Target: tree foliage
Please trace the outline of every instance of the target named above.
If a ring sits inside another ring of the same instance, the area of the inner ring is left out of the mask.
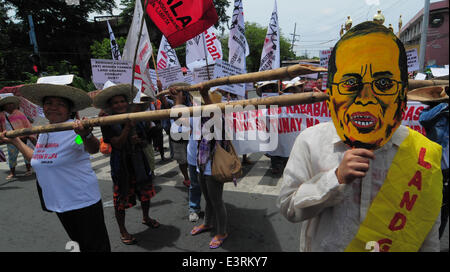
[[[97,59],[112,59],[111,47],[109,38],[105,38],[101,41],[94,41],[92,45],[90,47],[92,58]],[[126,42],[126,38],[124,37],[120,37],[115,39],[119,47],[119,51],[122,52]]]
[[[13,14],[11,20],[6,22],[7,39],[1,42],[2,60],[8,68],[6,74],[0,72],[1,80],[7,79],[12,80],[25,80],[29,77],[24,72],[32,72],[32,66],[28,56],[33,53],[28,34],[29,30],[28,15],[32,16],[42,66],[45,72],[47,66],[53,66],[64,60],[79,67],[80,76],[90,78],[90,57],[89,46],[94,38],[99,36],[95,28],[95,24],[88,22],[89,14],[96,12],[98,13],[111,12],[115,6],[114,1],[106,0],[83,0],[79,6],[68,6],[64,0],[48,0],[44,1],[34,0],[0,0],[0,5],[2,9],[2,15],[6,12]]]
[[[249,55],[246,59],[246,66],[248,72],[255,72],[259,70],[261,56],[265,38],[267,31],[267,27],[263,27],[256,23],[245,22],[245,32],[247,41],[249,45],[250,51]],[[295,59],[295,53],[291,50],[291,46],[289,42],[285,37],[281,35],[280,40],[280,60]],[[222,41],[228,41],[227,35]]]

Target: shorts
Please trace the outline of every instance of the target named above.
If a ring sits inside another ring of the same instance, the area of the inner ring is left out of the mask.
[[[188,143],[187,141],[183,141],[179,142],[171,141],[172,142],[174,157],[173,157],[178,163],[179,164],[187,164],[187,147]]]

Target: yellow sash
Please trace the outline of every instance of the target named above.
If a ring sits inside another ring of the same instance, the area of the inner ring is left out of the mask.
[[[349,252],[359,252],[368,251],[370,247],[366,250],[366,245],[378,245],[380,251],[404,252],[411,252],[418,251],[435,222],[439,214],[442,201],[442,191],[441,154],[442,150],[441,146],[431,141],[416,131],[409,129],[409,134],[399,147],[398,151],[393,160],[384,183],[372,203],[365,219],[362,223],[355,237],[345,250]]]

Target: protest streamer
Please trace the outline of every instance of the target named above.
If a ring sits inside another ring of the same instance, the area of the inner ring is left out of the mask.
[[[223,55],[221,43],[217,37],[215,28],[212,26],[200,34],[191,39],[186,42],[186,66],[192,71],[196,68],[208,66],[208,63],[212,64],[218,59],[222,59]]]
[[[142,17],[141,17],[139,33],[138,38],[136,45],[135,52],[133,60],[133,68],[136,66],[136,58],[138,53],[140,42],[142,30],[145,22],[144,13],[142,13]],[[135,77],[134,79],[135,73],[135,69],[132,70],[132,81],[130,90],[130,94],[134,93],[133,92],[134,84]],[[144,6],[147,6],[147,0],[146,0]],[[153,56],[153,52],[151,51],[152,56]],[[139,91],[141,91],[140,89]]]
[[[117,43],[113,32],[108,20],[106,21],[107,23],[108,30],[110,37],[110,41],[112,57],[113,60],[121,60],[121,57],[119,47]]]
[[[167,39],[171,46],[175,48],[181,45],[188,40],[200,34],[218,21],[218,17],[212,0],[185,0],[183,1],[150,1],[148,6],[146,6],[146,12],[158,28]]]
[[[250,54],[249,49],[248,43],[245,36],[245,31],[244,16],[243,9],[242,0],[235,0],[233,14],[231,20],[231,25],[228,43],[229,51],[229,63],[234,66],[240,68],[245,71],[246,65],[246,57]]]
[[[127,36],[127,40],[123,52],[122,59],[133,63],[133,68],[132,85],[134,85],[134,79],[141,80],[144,93],[154,98],[154,92],[152,89],[152,84],[149,77],[147,66],[149,60],[153,52],[147,28],[145,24],[144,12],[140,1],[136,1],[132,22]],[[147,5],[147,1],[145,1],[145,5]]]
[[[164,69],[170,67],[177,66],[181,67],[180,63],[176,54],[176,52],[170,45],[164,35],[163,35],[161,39],[161,40],[156,60],[157,69]]]
[[[251,105],[256,106],[267,106],[272,105],[287,106],[294,105],[309,104],[326,100],[329,96],[325,93],[309,92],[289,95],[264,98],[257,98],[246,100],[241,100],[232,102],[212,104],[203,106],[186,107],[173,109],[168,109],[152,111],[121,114],[110,116],[99,117],[80,121],[84,126],[89,127],[102,126],[125,123],[129,121],[139,122],[140,121],[159,120],[173,118],[173,110],[179,116],[187,115],[192,116],[194,112],[197,113],[205,111],[210,112],[219,108],[223,113],[228,105],[229,107],[238,106],[236,110],[242,110],[247,106]],[[8,131],[5,136],[10,138],[35,134],[68,130],[72,130],[74,122],[64,122],[66,123],[51,124],[29,128]]]
[[[261,62],[259,70],[260,71],[275,69],[280,67],[280,37],[278,21],[277,8],[277,4],[276,0],[275,0],[273,12],[272,12],[262,52],[261,58]]]
[[[296,64],[298,65],[293,65],[276,69],[257,72],[237,75],[213,79],[208,81],[202,82],[191,86],[187,86],[173,87],[180,91],[195,91],[201,88],[209,88],[224,85],[234,84],[241,83],[248,83],[260,81],[264,81],[284,79],[290,79],[296,77],[300,75],[309,74],[319,72],[327,72],[326,68],[308,65]],[[157,96],[165,95],[169,94],[169,90],[161,91]]]

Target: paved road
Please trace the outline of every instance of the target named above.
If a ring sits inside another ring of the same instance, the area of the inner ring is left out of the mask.
[[[158,219],[162,225],[159,229],[151,229],[141,224],[141,212],[139,204],[128,210],[126,220],[128,229],[139,241],[138,245],[126,246],[119,241],[119,233],[112,206],[112,185],[110,177],[109,157],[99,153],[91,156],[92,165],[98,177],[105,213],[105,219],[113,251],[209,251],[208,244],[212,236],[208,233],[193,237],[189,233],[194,224],[188,221],[188,192],[182,183],[183,179],[174,160],[164,164],[156,157],[155,183],[157,194],[152,200],[151,209],[151,217]],[[231,183],[225,186],[224,198],[229,216],[229,227],[230,237],[219,251],[261,251],[266,252],[297,251],[299,233],[298,226],[289,222],[280,215],[275,205],[281,178],[266,175],[270,160],[261,154],[254,154],[249,158],[257,162],[253,165],[244,169],[245,177],[236,188]],[[55,214],[42,212],[36,191],[35,176],[24,178],[25,169],[22,156],[19,155],[17,171],[19,177],[12,182],[6,182],[5,178],[8,173],[7,163],[0,163],[0,251],[64,251],[68,238]],[[100,136],[100,132],[97,128],[93,134]],[[168,146],[166,137],[164,146]]]
[[[150,216],[159,220],[162,226],[157,229],[151,229],[141,224],[141,212],[139,204],[128,210],[126,220],[128,229],[139,241],[137,245],[127,246],[120,242],[119,233],[112,206],[112,185],[110,177],[109,157],[98,153],[91,156],[91,161],[98,178],[103,201],[106,223],[113,251],[197,252],[210,251],[208,244],[212,236],[208,233],[193,237],[189,233],[194,224],[188,221],[188,192],[182,183],[182,176],[175,161],[164,163],[156,156],[155,182],[157,194],[152,200]],[[232,183],[225,184],[224,197],[229,217],[228,224],[230,235],[224,246],[216,251],[223,252],[263,252],[298,251],[299,241],[299,225],[288,222],[278,211],[275,205],[282,178],[270,174],[269,170],[270,160],[260,152],[249,156],[255,164],[244,167],[244,175],[236,188]],[[0,163],[0,252],[9,251],[36,251],[55,252],[67,251],[65,247],[69,239],[55,214],[42,212],[36,191],[35,176],[24,177],[25,168],[21,154],[17,170],[19,177],[12,182],[5,181],[8,171],[7,163]],[[448,225],[441,243],[441,249],[448,249]],[[95,108],[82,112],[81,116],[96,116]],[[98,128],[93,131],[97,137],[102,136]],[[168,146],[166,136],[164,146]],[[6,151],[4,144],[1,148]]]

